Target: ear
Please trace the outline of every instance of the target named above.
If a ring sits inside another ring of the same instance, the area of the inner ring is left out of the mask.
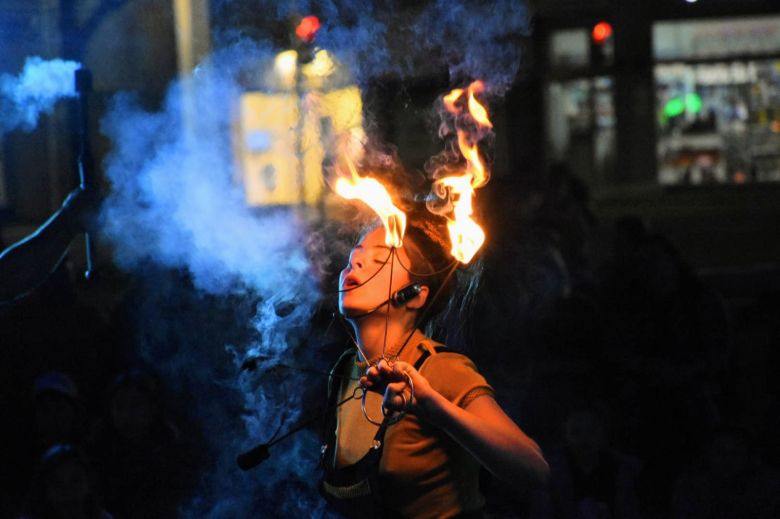
[[[424,306],[430,294],[429,287],[426,285],[420,285],[421,287],[420,292],[413,298],[406,303],[406,307],[412,310],[418,310]]]

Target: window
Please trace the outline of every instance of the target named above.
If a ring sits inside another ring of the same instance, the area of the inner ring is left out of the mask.
[[[558,30],[551,34],[549,49],[550,49],[549,61],[552,67],[559,68],[580,68],[587,67],[589,63],[589,51],[590,39],[588,31],[585,29]]]
[[[780,17],[710,21],[665,22],[656,24],[653,31],[654,37],[656,99],[658,134],[657,150],[659,167],[658,180],[660,184],[713,184],[780,181]]]
[[[548,156],[554,161],[564,161],[572,165],[577,165],[577,170],[591,186],[599,186],[609,182],[614,168],[615,132],[615,121],[612,77],[596,77],[561,81],[553,81],[548,84],[546,95],[547,115],[547,142]]]

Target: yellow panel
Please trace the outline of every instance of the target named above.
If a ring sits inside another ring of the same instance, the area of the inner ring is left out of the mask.
[[[321,128],[322,122],[318,111],[312,110],[305,114],[301,138],[301,146],[304,168],[304,198],[307,204],[314,205],[319,201],[323,187],[323,178],[322,165],[325,154],[324,147],[322,141]]]
[[[244,176],[247,203],[251,205],[295,204],[300,202],[301,190],[298,174],[295,136],[298,117],[298,104],[295,96],[287,94],[269,95],[255,92],[244,94],[241,99],[239,148],[241,152],[240,161]]]
[[[309,93],[304,103],[307,108],[300,129],[298,125],[299,101],[295,94],[268,94],[253,92],[242,95],[240,106],[240,121],[237,148],[240,166],[243,172],[247,204],[252,205],[286,205],[304,203],[315,205],[320,201],[324,187],[322,165],[325,155],[322,131],[327,126],[334,135],[323,136],[331,142],[335,142],[337,135],[362,126],[362,102],[359,88],[352,86],[324,93]],[[303,162],[302,171],[299,171],[298,161],[299,153]]]
[[[362,102],[360,90],[355,86],[350,86],[340,89],[331,91],[324,94],[321,103],[322,115],[331,118],[334,131],[340,133],[355,127],[362,126]]]

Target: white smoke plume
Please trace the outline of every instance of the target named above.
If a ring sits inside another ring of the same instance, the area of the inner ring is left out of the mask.
[[[51,114],[58,99],[76,96],[74,72],[82,66],[77,62],[58,59],[46,60],[39,57],[28,57],[21,72],[18,76],[7,74],[0,75],[0,136],[21,127],[25,131],[31,131],[36,127],[41,114]]]

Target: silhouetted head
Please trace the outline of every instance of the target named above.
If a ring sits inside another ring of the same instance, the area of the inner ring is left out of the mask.
[[[69,444],[57,444],[48,449],[42,457],[33,480],[25,508],[30,519],[81,517],[94,518],[101,517],[101,510],[98,504],[94,471],[86,456],[77,448]]]
[[[64,373],[54,371],[42,374],[35,380],[33,388],[34,420],[35,432],[40,447],[47,447],[59,443],[66,443],[74,441],[78,424],[80,407],[78,390],[73,380]]]
[[[108,411],[111,424],[116,431],[123,439],[134,442],[146,440],[153,436],[162,419],[162,399],[161,382],[155,374],[144,370],[133,370],[118,377],[109,391]]]

